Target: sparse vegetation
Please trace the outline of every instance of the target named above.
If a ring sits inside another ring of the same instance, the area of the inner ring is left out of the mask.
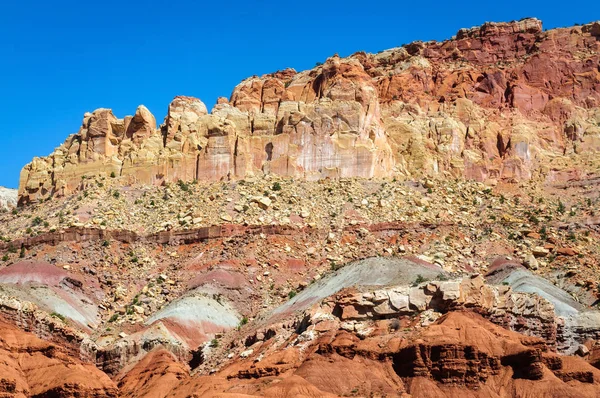
[[[546,240],[548,237],[547,233],[547,229],[546,226],[542,226],[542,227],[539,232],[540,236],[543,240]]]
[[[290,299],[294,298],[297,294],[298,293],[294,290],[291,290],[288,294],[288,299]]]
[[[190,188],[189,184],[180,179],[180,180],[177,181],[177,183],[179,187],[182,191],[187,192],[191,189]]]
[[[61,314],[56,312],[53,312],[49,315],[55,318],[59,319],[63,322],[66,323],[66,318],[65,316]]]
[[[414,282],[413,281],[413,286],[417,286],[421,284],[422,283],[426,282],[428,279],[424,277],[420,274],[418,274]]]
[[[449,279],[447,275],[442,273],[441,273],[437,275],[436,280],[441,281],[448,281]]]

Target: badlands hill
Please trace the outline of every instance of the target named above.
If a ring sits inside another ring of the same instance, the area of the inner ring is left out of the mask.
[[[450,41],[416,42],[376,54],[357,53],[347,58],[334,56],[309,71],[286,70],[242,81],[228,100],[221,98],[210,113],[198,98],[175,97],[161,126],[145,106],[120,120],[107,108],[85,114],[82,126],[48,157],[36,158],[21,172],[18,207],[0,214],[0,397],[336,397],[340,396],[421,398],[600,397],[600,152],[600,23],[544,31],[538,19],[461,29]]]

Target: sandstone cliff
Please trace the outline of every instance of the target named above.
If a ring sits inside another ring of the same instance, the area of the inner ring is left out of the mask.
[[[119,177],[122,183],[159,184],[170,181],[237,179],[269,173],[312,180],[330,177],[383,177],[446,174],[470,179],[514,181],[535,178],[552,178],[555,172],[589,160],[600,148],[600,23],[543,31],[539,19],[527,19],[509,23],[489,23],[477,28],[461,29],[453,39],[442,42],[416,42],[375,54],[357,53],[347,58],[331,57],[323,64],[299,73],[291,69],[244,80],[234,90],[229,101],[222,97],[209,115],[202,101],[189,97],[175,97],[164,122],[157,130],[155,118],[143,105],[132,115],[119,120],[110,109],[99,109],[84,116],[82,126],[48,157],[34,159],[21,173],[19,194],[21,203],[72,193],[86,176],[102,175]]]

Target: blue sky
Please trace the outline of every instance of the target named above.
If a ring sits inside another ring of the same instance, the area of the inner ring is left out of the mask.
[[[235,85],[244,78],[290,67],[300,70],[310,68],[335,53],[345,56],[360,50],[375,52],[417,40],[441,40],[451,37],[460,27],[470,27],[488,21],[506,21],[532,16],[542,19],[545,29],[600,19],[600,8],[595,1],[578,1],[575,6],[551,1],[499,1],[490,8],[489,2],[471,1],[422,2],[334,0],[326,1],[212,1],[122,1],[4,0],[0,6],[0,112],[2,144],[0,148],[0,185],[16,188],[21,168],[35,156],[46,156],[70,134],[78,131],[84,112],[103,107],[111,108],[118,117],[134,113],[138,104],[145,104],[161,123],[166,113],[168,104],[175,95],[189,95],[201,98],[210,110],[218,96],[229,96]]]

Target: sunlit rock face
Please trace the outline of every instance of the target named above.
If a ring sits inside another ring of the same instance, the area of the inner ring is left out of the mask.
[[[453,39],[442,42],[416,42],[375,54],[357,53],[347,58],[331,57],[323,64],[299,73],[291,69],[244,80],[234,90],[229,100],[221,98],[210,113],[200,99],[180,96],[171,101],[164,123],[157,128],[154,116],[142,104],[133,115],[119,120],[108,108],[85,114],[81,127],[48,157],[34,159],[21,172],[19,195],[22,204],[56,195],[68,195],[84,185],[86,176],[98,175],[113,176],[124,184],[160,184],[182,180],[218,181],[270,174],[312,180],[343,177],[450,176],[486,181],[517,181],[550,176],[558,163],[578,168],[578,159],[600,151],[600,23],[545,31],[537,18],[508,23],[489,23],[477,28],[461,29]]]

